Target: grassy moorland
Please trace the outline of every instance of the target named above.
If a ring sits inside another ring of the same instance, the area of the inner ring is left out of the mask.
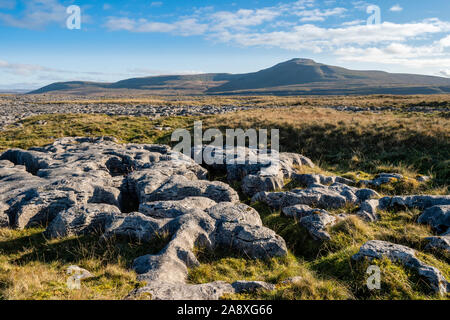
[[[328,174],[340,174],[355,180],[369,178],[380,172],[399,172],[405,175],[405,179],[382,187],[378,191],[382,194],[409,194],[422,193],[447,194],[450,178],[450,119],[446,113],[429,114],[393,112],[377,113],[349,113],[307,106],[302,108],[255,110],[216,116],[150,120],[146,118],[121,117],[101,115],[49,115],[33,117],[21,121],[21,127],[11,126],[0,133],[0,147],[4,149],[14,147],[26,148],[50,143],[56,138],[66,136],[114,136],[122,142],[147,143],[169,143],[171,131],[158,131],[154,126],[168,126],[172,128],[191,128],[195,120],[204,120],[204,127],[233,128],[279,128],[283,151],[299,152],[311,158],[319,167],[313,171]],[[264,261],[250,260],[225,252],[209,253],[198,247],[197,254],[202,265],[190,271],[189,280],[192,284],[218,280],[231,281],[241,279],[263,280],[277,284],[275,292],[225,297],[232,299],[438,299],[416,273],[385,260],[375,261],[382,271],[382,291],[369,291],[365,285],[367,262],[354,263],[350,258],[366,240],[378,239],[406,245],[418,250],[420,259],[437,267],[450,279],[450,257],[442,252],[426,252],[424,238],[433,234],[430,228],[416,223],[419,211],[381,212],[381,220],[371,224],[352,216],[330,229],[331,241],[324,243],[312,241],[299,224],[257,202],[254,206],[259,212],[265,225],[279,233],[287,242],[290,252],[287,257]],[[125,242],[118,240],[106,244],[99,242],[98,237],[75,237],[53,240],[44,239],[42,228],[22,231],[0,229],[0,299],[123,299],[131,289],[140,285],[136,280],[136,275],[129,269],[132,259],[140,255],[157,251],[168,240],[163,237],[156,243],[146,245]],[[73,263],[92,271],[96,277],[83,283],[83,288],[78,291],[67,291],[65,270]],[[432,176],[430,182],[420,183],[414,178],[423,174]],[[294,284],[283,284],[284,279],[295,276],[302,278]],[[358,208],[348,207],[345,212],[353,212]],[[385,103],[374,98],[374,103],[381,105]]]

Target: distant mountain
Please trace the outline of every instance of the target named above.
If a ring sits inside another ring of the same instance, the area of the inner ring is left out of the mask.
[[[29,93],[32,94],[48,93],[71,94],[92,94],[96,93],[137,91],[152,94],[199,94],[222,95],[239,94],[243,95],[256,94],[289,95],[330,95],[353,94],[419,94],[450,93],[450,79],[439,77],[409,74],[396,74],[378,71],[358,71],[322,64],[309,59],[293,59],[254,73],[242,74],[208,74],[159,76],[127,79],[113,83],[101,83],[80,81],[55,83]]]

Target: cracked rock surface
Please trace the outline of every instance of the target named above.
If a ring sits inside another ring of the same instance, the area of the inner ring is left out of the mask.
[[[251,196],[262,191],[272,191],[282,189],[285,185],[285,179],[291,178],[295,173],[295,167],[307,166],[314,167],[313,162],[308,158],[302,155],[294,153],[278,153],[273,150],[254,149],[243,147],[224,147],[202,146],[192,148],[192,157],[196,158],[203,155],[206,164],[212,168],[226,173],[228,182],[241,182],[242,190],[246,195]]]
[[[237,193],[225,183],[207,181],[207,171],[190,158],[161,145],[118,144],[111,138],[63,138],[46,147],[27,150],[11,149],[0,155],[0,225],[20,229],[48,222],[46,233],[50,238],[98,232],[104,237],[123,236],[141,241],[151,241],[162,233],[169,234],[168,244],[158,253],[135,258],[133,268],[147,285],[130,295],[134,296],[146,292],[156,299],[216,299],[225,293],[234,293],[261,289],[270,290],[274,287],[266,283],[241,281],[230,284],[219,282],[197,285],[187,283],[188,268],[199,265],[193,249],[198,246],[213,250],[220,247],[239,252],[250,258],[266,258],[286,255],[287,249],[284,240],[274,232],[262,225],[258,212],[239,201]]]

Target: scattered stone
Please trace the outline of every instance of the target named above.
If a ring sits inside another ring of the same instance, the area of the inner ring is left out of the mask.
[[[430,207],[441,205],[450,205],[450,195],[442,195],[444,196],[436,195],[413,195],[409,196],[401,196],[385,197],[380,199],[379,206],[382,211],[389,208],[411,208],[426,209]]]
[[[391,173],[381,173],[376,176],[375,179],[369,180],[364,180],[360,181],[361,184],[366,185],[378,187],[379,186],[401,180],[404,178],[403,175],[399,174]]]
[[[193,285],[191,284],[183,284],[163,282],[152,282],[141,288],[133,290],[128,297],[128,299],[138,299],[144,295],[149,295],[152,300],[218,300],[226,294],[236,294],[256,291],[261,290],[271,291],[275,289],[274,285],[268,283],[256,281],[238,281],[231,284],[221,281],[217,281],[210,283]]]
[[[419,182],[426,182],[430,180],[432,178],[428,176],[420,176],[415,179]]]
[[[450,291],[450,285],[439,270],[437,268],[427,265],[418,259],[415,254],[415,250],[405,246],[399,245],[384,241],[373,240],[367,242],[360,248],[359,252],[351,258],[355,260],[359,260],[366,257],[370,259],[378,259],[387,258],[393,262],[398,263],[415,270],[419,273],[419,275],[425,278],[433,291],[443,295]]]
[[[294,276],[296,277],[292,277],[285,279],[287,280],[282,281],[282,284],[294,284],[301,283],[303,281],[303,277],[299,276]]]
[[[66,272],[68,275],[72,275],[75,276],[77,280],[83,280],[87,279],[92,278],[95,276],[87,270],[85,269],[75,265],[72,265],[67,268]]]
[[[357,204],[368,197],[369,189],[359,189],[343,184],[335,182],[331,186],[327,186],[319,184],[310,184],[307,189],[296,189],[285,192],[259,192],[252,197],[253,202],[261,201],[276,209],[283,209],[283,208],[299,204],[325,209],[335,209],[344,207],[348,203]],[[371,196],[375,196],[378,194],[374,192],[369,194]],[[361,198],[357,198],[359,194]],[[364,190],[363,193],[359,191]]]

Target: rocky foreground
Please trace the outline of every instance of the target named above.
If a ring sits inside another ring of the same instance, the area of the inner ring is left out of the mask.
[[[132,267],[147,285],[130,293],[130,299],[147,292],[154,299],[219,299],[223,294],[275,289],[273,284],[258,281],[217,282],[195,285],[187,283],[188,268],[199,265],[193,249],[198,246],[213,250],[223,248],[238,252],[251,259],[264,259],[288,254],[285,241],[273,231],[263,226],[258,211],[239,201],[238,193],[226,183],[208,180],[208,171],[187,157],[163,145],[118,144],[111,138],[62,138],[45,147],[26,150],[12,149],[0,155],[0,226],[19,229],[47,223],[46,237],[53,238],[97,232],[102,238],[125,237],[144,242],[151,242],[162,234],[170,234],[168,244],[159,253],[136,257]],[[356,187],[352,181],[341,177],[328,177],[311,174],[296,174],[296,168],[303,166],[314,166],[310,159],[294,153],[280,153],[276,160],[258,150],[216,148],[213,154],[225,160],[231,151],[236,159],[253,153],[258,156],[258,163],[243,162],[212,165],[213,169],[225,171],[229,182],[240,182],[244,193],[254,201],[263,202],[298,221],[317,242],[331,239],[327,229],[338,221],[349,218],[350,213],[336,215],[329,211],[344,207],[350,203],[360,208],[355,214],[368,221],[377,221],[379,210],[390,208],[418,208],[424,211],[417,222],[431,225],[437,235],[430,239],[429,245],[449,252],[450,196],[410,196],[382,197],[369,187],[389,178],[386,174],[364,183],[364,187]],[[450,285],[439,270],[420,261],[413,249],[388,242],[372,240],[363,245],[354,259],[379,259],[385,257],[395,262],[416,270],[436,293],[444,294],[450,292]],[[287,178],[297,182],[302,187],[283,192]],[[192,156],[200,150],[193,149]]]

